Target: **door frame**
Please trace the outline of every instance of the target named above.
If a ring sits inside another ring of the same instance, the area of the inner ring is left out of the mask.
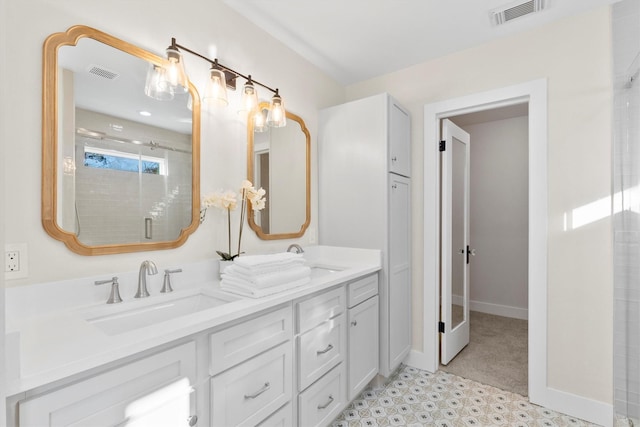
[[[439,235],[440,219],[440,155],[437,143],[440,139],[440,120],[451,116],[487,110],[516,104],[529,103],[528,154],[529,176],[528,192],[529,205],[528,256],[528,378],[529,398],[531,402],[545,405],[549,403],[547,379],[547,164],[547,79],[540,79],[529,82],[425,105],[424,110],[424,264],[423,303],[423,348],[419,363],[426,370],[435,372],[439,365],[439,335],[438,330],[440,293],[439,289],[440,275]]]

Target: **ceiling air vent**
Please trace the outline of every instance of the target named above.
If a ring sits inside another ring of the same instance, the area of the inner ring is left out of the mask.
[[[527,1],[521,1],[514,3],[495,9],[490,13],[491,19],[493,25],[500,25],[518,18],[543,10],[546,4],[546,0],[531,0]]]
[[[92,65],[88,67],[88,72],[97,76],[100,77],[107,79],[112,80],[116,79],[119,75],[118,73],[108,70],[103,67],[95,65]]]

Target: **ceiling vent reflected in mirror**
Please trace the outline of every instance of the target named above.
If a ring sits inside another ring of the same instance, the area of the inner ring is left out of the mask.
[[[116,79],[119,75],[117,72],[111,71],[103,67],[96,65],[91,65],[92,66],[88,67],[88,73],[107,79],[112,80]]]
[[[495,26],[501,25],[513,20],[541,11],[546,8],[546,0],[531,0],[527,1],[520,1],[508,4],[491,11],[490,16],[492,24]]]

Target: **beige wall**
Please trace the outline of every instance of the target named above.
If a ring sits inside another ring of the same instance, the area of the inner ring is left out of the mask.
[[[609,7],[599,9],[534,30],[463,51],[348,87],[347,98],[352,100],[383,91],[390,93],[412,112],[413,236],[421,236],[423,231],[423,106],[429,103],[544,78],[548,78],[548,306],[548,386],[556,389],[608,403],[612,401],[612,246],[610,218],[605,218],[576,229],[564,228],[564,216],[583,205],[609,196],[611,189],[611,112],[612,92],[610,50],[611,42]],[[412,242],[413,256],[414,348],[422,349],[422,276],[423,240],[419,237]]]
[[[40,219],[41,113],[42,44],[48,35],[78,24],[91,26],[161,55],[174,36],[180,44],[207,55],[219,56],[220,61],[273,87],[278,87],[290,111],[303,117],[312,135],[317,135],[317,110],[344,101],[344,88],[294,53],[237,14],[218,0],[192,0],[180,3],[161,0],[90,2],[79,0],[29,0],[8,2],[7,9],[6,41],[12,61],[6,80],[14,83],[4,86],[2,98],[11,100],[11,108],[1,111],[8,126],[3,140],[5,155],[0,160],[0,170],[12,179],[0,206],[5,216],[6,243],[28,243],[29,278],[6,282],[11,286],[107,274],[116,271],[134,271],[143,259],[151,259],[160,267],[206,259],[215,259],[215,249],[226,250],[226,235],[223,216],[218,212],[210,211],[206,221],[182,247],[174,250],[92,257],[77,256],[44,232]],[[222,188],[237,188],[246,175],[246,127],[236,113],[237,106],[202,116],[202,135],[201,190],[206,193]],[[284,250],[291,241],[261,241],[247,228],[243,234],[243,251],[262,252]],[[201,91],[209,64],[186,54],[187,68]],[[317,206],[315,195],[312,201],[312,228],[316,228]],[[308,235],[296,241],[304,245],[309,243]],[[231,103],[238,101],[236,93],[230,93]],[[265,100],[271,97],[263,91],[259,93]]]

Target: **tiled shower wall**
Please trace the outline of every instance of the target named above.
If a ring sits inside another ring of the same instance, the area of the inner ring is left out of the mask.
[[[640,191],[640,75],[640,59],[640,0],[624,0],[613,5],[612,14],[613,46],[613,60],[615,83],[614,118],[614,190],[614,294],[614,406],[617,414],[634,420],[637,426],[640,415]]]
[[[91,245],[103,245],[123,243],[170,241],[177,238],[181,229],[186,228],[191,222],[191,159],[190,154],[157,149],[153,152],[141,146],[141,154],[165,157],[170,172],[166,175],[158,175],[85,167],[80,164],[76,171],[76,199],[77,233],[81,242]],[[152,232],[150,238],[145,237],[145,218],[151,218]],[[82,150],[82,140],[77,149]]]

